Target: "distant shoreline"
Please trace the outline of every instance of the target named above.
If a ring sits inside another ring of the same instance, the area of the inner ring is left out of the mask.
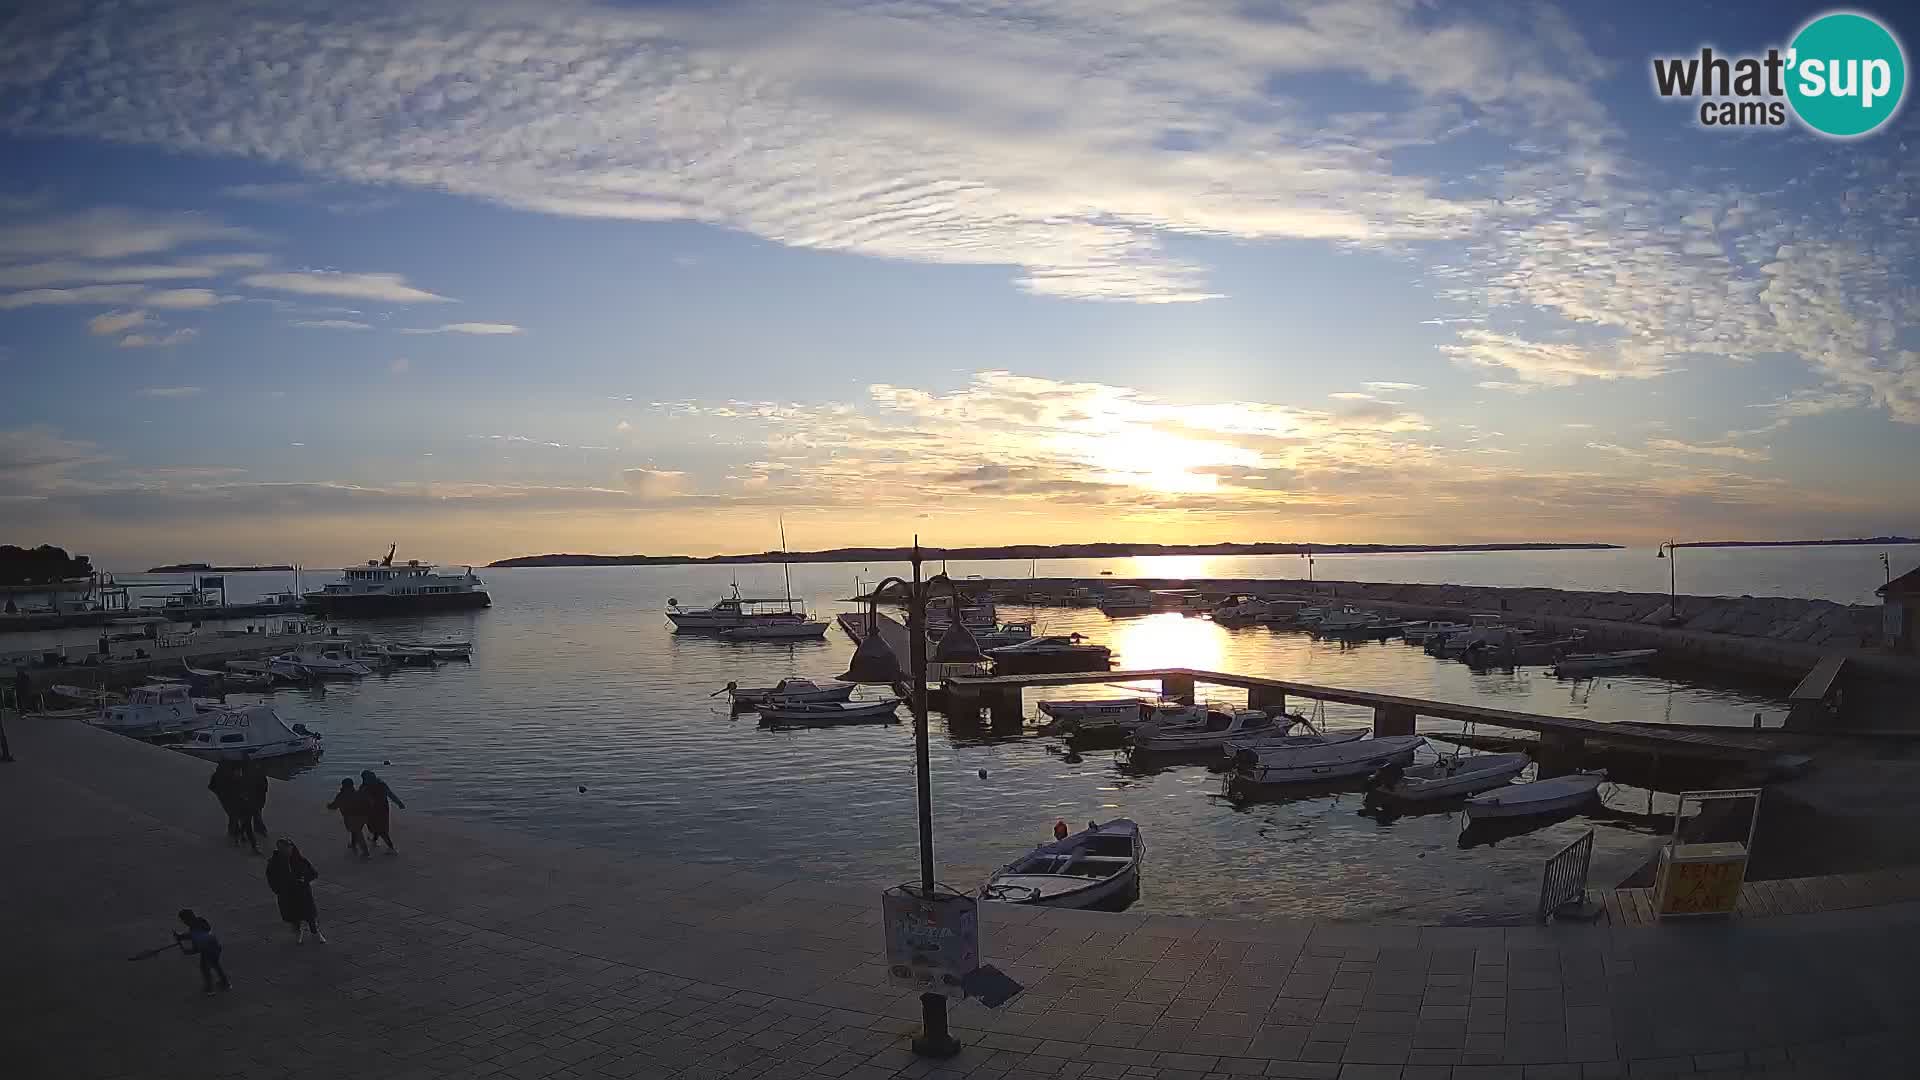
[[[1150,556],[1395,554],[1618,549],[1621,545],[1598,543],[1529,543],[1460,545],[1306,544],[1278,543],[1190,545],[1115,544],[1017,545],[988,547],[920,548],[923,559],[976,560],[1098,559]],[[840,548],[817,551],[781,553],[777,551],[716,556],[547,554],[510,558],[488,563],[489,569],[560,566],[597,566],[797,563],[838,563],[904,561],[912,555],[909,547]]]
[[[223,566],[194,563],[165,565],[150,568],[144,572],[148,574],[219,573],[270,572],[281,571],[290,571],[294,569],[291,565]]]
[[[1793,547],[1842,546],[1860,546],[1881,545],[1888,546],[1920,544],[1920,538],[1897,536],[1884,536],[1867,538],[1773,541],[1711,541],[1681,542],[1672,546],[1680,548]]]

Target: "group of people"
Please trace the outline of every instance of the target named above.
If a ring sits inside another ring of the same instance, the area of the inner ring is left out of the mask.
[[[244,839],[254,854],[261,853],[257,841],[267,833],[262,814],[270,791],[267,773],[258,761],[243,761],[222,761],[218,763],[208,783],[208,790],[214,793],[227,817],[227,828],[230,845],[238,846]]]
[[[276,898],[280,918],[290,926],[296,944],[304,943],[310,933],[320,944],[328,941],[319,928],[317,905],[311,885],[320,874],[292,840],[283,836],[277,840],[264,870],[267,883]],[[244,839],[255,854],[259,854],[258,840],[267,834],[263,814],[269,790],[268,776],[258,762],[219,762],[208,784],[226,814],[230,844],[236,846]],[[352,778],[342,779],[339,791],[327,807],[340,813],[349,835],[349,850],[369,859],[372,844],[384,841],[390,853],[396,852],[391,835],[390,807],[406,805],[372,770],[364,770],[357,788]],[[226,990],[232,986],[221,962],[223,948],[208,919],[190,909],[181,909],[177,916],[186,929],[173,935],[181,951],[198,956],[205,994]]]

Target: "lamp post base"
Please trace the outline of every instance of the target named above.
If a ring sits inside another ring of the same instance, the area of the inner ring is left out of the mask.
[[[923,1029],[912,1041],[912,1050],[918,1056],[935,1059],[946,1059],[957,1055],[961,1049],[961,1044],[950,1035],[947,1025],[946,998],[936,994],[923,994],[922,998],[923,1012]]]

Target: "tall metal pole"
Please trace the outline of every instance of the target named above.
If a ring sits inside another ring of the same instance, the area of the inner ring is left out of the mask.
[[[911,707],[914,725],[922,899],[931,906],[935,893],[926,666],[926,593],[921,577],[921,554],[916,535],[912,555],[912,579],[908,611],[912,694]],[[912,1046],[916,1054],[932,1058],[949,1058],[961,1049],[948,1031],[946,999],[942,994],[922,994],[923,1030]],[[960,617],[956,606],[955,619]]]
[[[1672,541],[1667,544],[1670,575],[1670,616],[1678,618],[1677,601],[1677,551]]]

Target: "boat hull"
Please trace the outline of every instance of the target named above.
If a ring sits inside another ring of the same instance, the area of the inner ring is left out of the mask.
[[[1110,670],[1112,666],[1111,654],[1091,652],[1029,653],[993,655],[993,671],[998,675],[1066,673]]]
[[[490,595],[478,589],[466,592],[389,595],[380,594],[350,595],[309,594],[305,599],[306,611],[328,617],[373,617],[482,609],[490,606]]]
[[[1427,778],[1410,776],[1391,786],[1376,788],[1373,793],[1377,797],[1403,802],[1425,802],[1473,795],[1507,785],[1531,762],[1526,754],[1488,755],[1498,758],[1498,762],[1491,763],[1494,767],[1442,777]]]
[[[1408,765],[1424,740],[1417,737],[1393,737],[1387,740],[1369,740],[1260,758],[1257,764],[1240,768],[1233,777],[1237,783],[1256,788],[1318,783],[1368,775],[1384,767]],[[1383,743],[1377,749],[1359,750],[1347,748],[1370,747],[1376,742]],[[1331,751],[1318,754],[1315,750]]]
[[[1555,814],[1580,808],[1599,798],[1598,789],[1604,778],[1604,774],[1583,774],[1570,778],[1557,778],[1520,785],[1511,785],[1499,791],[1482,794],[1468,800],[1465,813],[1470,820],[1510,819]],[[1553,792],[1540,792],[1538,797],[1527,797],[1537,785],[1551,785]]]

